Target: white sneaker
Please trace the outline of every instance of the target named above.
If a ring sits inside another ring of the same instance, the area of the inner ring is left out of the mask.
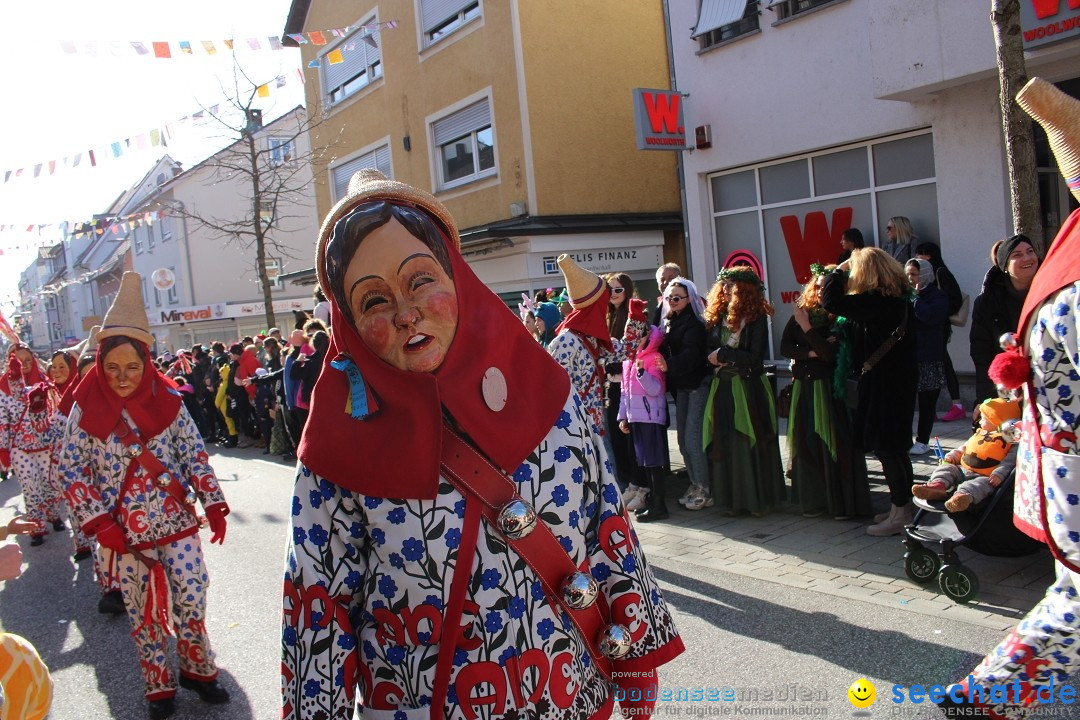
[[[922,455],[927,453],[930,449],[928,445],[924,443],[919,442],[915,442],[909,451],[909,455]]]
[[[645,507],[648,491],[643,488],[637,488],[638,492],[633,495],[628,502],[626,502],[625,507],[628,512],[632,512]]]
[[[700,510],[704,508],[712,506],[714,502],[706,489],[695,486],[693,496],[689,498],[685,504],[686,509],[694,511]]]
[[[621,498],[624,506],[628,506],[634,497],[645,492],[644,488],[633,484],[629,484],[626,490],[622,494]]]
[[[678,504],[685,506],[688,501],[694,496],[696,487],[696,486],[692,484],[688,486],[688,487],[685,493],[677,500]]]

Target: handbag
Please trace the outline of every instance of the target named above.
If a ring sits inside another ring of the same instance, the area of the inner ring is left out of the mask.
[[[958,327],[962,327],[966,324],[970,308],[970,296],[966,293],[962,293],[962,300],[959,310],[948,318],[950,324]]]
[[[790,413],[792,391],[793,385],[789,384],[780,390],[777,396],[776,407],[776,413],[779,418],[788,418]]]
[[[859,384],[861,380],[895,345],[905,335],[908,316],[908,306],[905,302],[903,319],[894,331],[882,343],[872,355],[863,363],[859,376],[846,379],[845,384],[845,404],[852,409],[857,408],[859,400]]]

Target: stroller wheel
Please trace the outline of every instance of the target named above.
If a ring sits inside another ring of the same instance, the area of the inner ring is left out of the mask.
[[[908,578],[919,584],[926,584],[932,581],[937,574],[940,567],[940,562],[936,554],[924,548],[920,547],[907,551],[904,557],[904,569]]]
[[[979,583],[974,573],[962,565],[949,565],[941,569],[939,580],[939,587],[941,591],[957,603],[967,603],[975,598],[979,590]]]

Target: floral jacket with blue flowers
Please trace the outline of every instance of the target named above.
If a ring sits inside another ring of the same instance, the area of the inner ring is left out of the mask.
[[[594,430],[601,437],[606,434],[605,410],[604,406],[606,397],[605,384],[606,377],[605,366],[612,363],[621,363],[628,358],[623,342],[613,338],[614,353],[590,340],[571,331],[562,331],[548,346],[548,352],[569,374],[572,386],[578,394],[592,422]],[[592,344],[591,348],[586,345],[587,342]]]
[[[76,404],[69,415],[60,462],[60,477],[67,500],[77,522],[90,535],[108,515],[122,527],[128,546],[138,550],[169,543],[196,533],[199,527],[193,514],[166,490],[160,487],[140,465],[135,472],[135,478],[121,498],[121,492],[130,460],[125,456],[125,447],[113,433],[103,442],[78,426],[82,411]],[[185,407],[181,405],[177,416],[166,430],[147,442],[147,447],[169,471],[176,476],[184,487],[193,490],[204,508],[226,502],[194,423]],[[125,410],[123,416],[133,428],[134,424]]]
[[[301,464],[297,472],[284,588],[282,654],[283,718],[311,720],[351,719],[357,702],[366,720],[529,718],[585,720],[606,707],[612,691],[568,619],[547,599],[536,575],[487,523],[466,509],[467,500],[443,479],[435,500],[399,500],[351,493],[317,476]],[[573,390],[556,425],[513,475],[521,496],[533,506],[579,566],[597,579],[613,620],[629,628],[633,642],[630,653],[615,666],[627,672],[652,669],[677,655],[684,648],[622,504],[610,463]],[[445,616],[460,618],[453,647],[442,647]],[[478,538],[465,575],[456,571],[469,536]],[[431,707],[441,693],[445,698],[438,712]]]

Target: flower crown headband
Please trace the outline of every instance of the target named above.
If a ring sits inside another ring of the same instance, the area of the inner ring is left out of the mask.
[[[741,282],[757,286],[764,290],[765,286],[763,282],[753,270],[745,266],[737,266],[729,268],[725,268],[720,271],[717,276],[717,281]]]
[[[815,277],[824,276],[827,272],[825,268],[822,264],[818,263],[814,263],[810,265],[810,269],[811,275]]]

